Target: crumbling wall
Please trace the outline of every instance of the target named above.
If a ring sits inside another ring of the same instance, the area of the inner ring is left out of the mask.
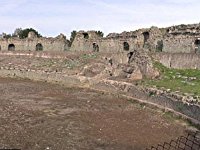
[[[163,46],[164,44],[163,50],[164,52],[173,53],[197,53],[198,45],[195,45],[195,41],[199,39],[200,37],[200,24],[193,24],[189,25],[182,25],[174,26],[167,28],[166,29],[167,32],[164,34],[163,41]]]
[[[155,58],[161,63],[165,66],[169,68],[184,69],[200,69],[200,56],[199,54],[191,53],[157,53],[156,55],[155,53]]]
[[[98,35],[95,31],[91,31],[85,32],[86,31],[81,31],[77,33],[75,38],[70,48],[71,51],[94,51],[94,44],[98,45],[99,48],[99,45],[101,37],[99,36]]]
[[[141,29],[136,31],[130,32],[124,32],[120,34],[115,33],[111,33],[106,37],[99,37],[95,31],[87,31],[89,32],[82,31],[78,32],[73,42],[71,47],[71,51],[95,51],[94,46],[94,44],[98,45],[98,50],[101,52],[120,52],[132,50],[142,48],[146,48],[146,50],[148,50],[153,51],[156,47],[157,43],[157,39],[158,40],[162,38],[162,34],[158,28],[154,27],[153,27],[149,29]],[[87,35],[89,36],[84,36]]]
[[[136,50],[143,48],[147,51],[156,52],[179,53],[200,53],[200,24],[192,24],[190,25],[181,25],[164,28],[153,27],[144,29],[141,29],[134,31],[118,33],[109,33],[106,37],[102,37],[98,35],[96,31],[79,31],[70,47],[69,46],[69,42],[63,34],[55,38],[38,38],[32,33],[29,34],[28,38],[24,39],[15,38],[7,39],[0,39],[0,50],[7,51],[9,44],[15,44],[15,50],[19,50],[28,51],[26,50],[34,51],[36,50],[36,46],[38,43],[42,44],[44,51],[62,51],[66,50],[77,51],[87,51],[106,52],[115,53],[127,51]]]
[[[38,38],[33,36],[29,36],[29,37],[25,39],[21,39],[14,37],[16,38],[11,38],[7,39],[3,38],[0,39],[0,43],[1,51],[8,51],[8,48],[10,44],[14,45],[14,49],[12,50],[19,51],[36,51],[36,46],[37,44],[41,44],[42,46],[42,50],[45,51],[62,51],[69,50],[69,42],[62,34],[55,38],[47,38],[41,37],[43,38]]]
[[[194,44],[195,40],[195,37],[191,37],[179,36],[172,36],[174,37],[170,37],[164,38],[163,43],[164,47],[163,45],[163,52],[174,53],[195,53],[195,48]]]

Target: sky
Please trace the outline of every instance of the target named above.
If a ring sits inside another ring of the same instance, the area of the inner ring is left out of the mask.
[[[145,28],[153,26],[164,27],[181,24],[200,23],[200,4],[199,0],[0,0],[0,32],[13,33],[16,28],[29,28],[31,27],[35,29],[44,36],[50,36],[55,37],[61,33],[65,34],[69,38],[71,31],[76,30],[76,31],[83,30],[102,30],[106,35],[109,33],[115,32],[119,33],[125,31],[133,31],[140,28]]]

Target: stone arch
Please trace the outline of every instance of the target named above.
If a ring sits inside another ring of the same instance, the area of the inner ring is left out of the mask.
[[[143,48],[145,48],[149,49],[150,47],[149,43],[148,42],[148,41],[150,37],[150,36],[149,32],[143,32],[144,41],[143,46]]]
[[[198,38],[197,41],[196,39],[194,43],[195,45],[195,52],[196,52],[200,53],[200,40]]]
[[[94,43],[93,44],[93,51],[95,52],[99,52],[99,48],[98,44]]]
[[[15,51],[15,45],[13,44],[9,44],[8,47],[8,51]]]
[[[125,51],[129,51],[130,47],[128,42],[124,42],[123,44],[123,48]]]
[[[87,33],[83,33],[84,39],[89,39],[89,34]]]
[[[39,42],[36,46],[36,51],[43,51],[43,45],[40,43]]]

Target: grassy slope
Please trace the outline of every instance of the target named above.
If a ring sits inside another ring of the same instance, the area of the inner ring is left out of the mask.
[[[167,68],[161,64],[157,62],[154,63],[155,67],[159,69],[161,73],[161,77],[159,79],[149,80],[144,80],[144,83],[148,86],[155,86],[159,88],[162,87],[169,89],[170,89],[173,91],[179,91],[183,93],[189,93],[193,95],[197,95],[200,96],[200,70],[188,69],[183,70],[177,69],[171,69]]]

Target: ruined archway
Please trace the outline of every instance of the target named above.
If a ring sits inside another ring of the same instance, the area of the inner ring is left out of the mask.
[[[150,36],[149,32],[143,32],[144,41],[143,46],[143,48],[148,48],[149,50],[149,45],[148,41]]]
[[[195,52],[196,52],[200,53],[200,40],[199,39],[195,40],[195,44],[194,42],[195,46]]]
[[[83,33],[83,35],[85,39],[89,39],[89,34],[87,33]]]
[[[143,34],[144,38],[144,42],[145,44],[148,40],[150,36],[149,32],[145,32]]]
[[[15,45],[13,44],[9,44],[8,47],[8,51],[15,51]]]
[[[129,51],[130,47],[128,42],[124,42],[123,45],[123,47],[125,51]]]
[[[40,43],[39,42],[36,46],[36,51],[43,51],[43,45]]]
[[[98,44],[94,43],[93,44],[93,51],[95,52],[99,52],[99,48]]]

